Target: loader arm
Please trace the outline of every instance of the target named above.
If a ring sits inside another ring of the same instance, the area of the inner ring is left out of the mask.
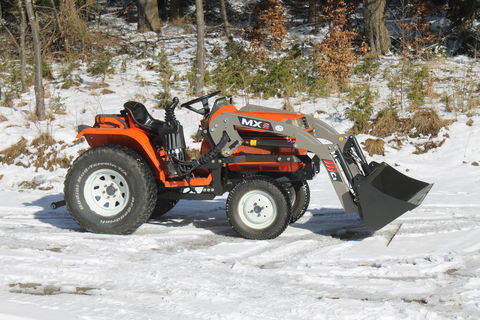
[[[374,162],[368,163],[355,137],[351,135],[343,135],[324,122],[306,115],[307,123],[314,128],[313,132],[308,132],[303,128],[284,122],[232,112],[223,112],[215,117],[210,123],[209,132],[215,144],[219,142],[223,132],[227,133],[230,139],[221,152],[223,156],[229,156],[242,145],[243,141],[236,129],[238,127],[244,127],[255,126],[255,130],[263,131],[286,136],[295,139],[294,148],[305,149],[319,157],[329,175],[335,191],[346,213],[358,213],[369,230],[374,231],[380,229],[406,212],[419,206],[433,185],[406,176],[385,163],[378,164]],[[261,112],[273,112],[268,108],[255,109]]]
[[[354,196],[352,193],[352,178],[361,173],[356,165],[349,165],[345,162],[342,163],[342,150],[348,137],[340,134],[334,129],[326,123],[308,116],[307,121],[314,129],[314,135],[307,132],[302,128],[287,123],[261,118],[248,116],[248,120],[265,123],[267,129],[256,128],[254,129],[290,137],[296,140],[294,148],[305,149],[315,154],[320,158],[328,173],[336,193],[346,213],[359,213],[359,209],[354,200]],[[214,118],[209,127],[211,137],[215,144],[218,144],[224,131],[228,134],[230,141],[222,150],[222,155],[229,156],[242,145],[243,141],[235,127],[246,127],[241,122],[243,117],[241,113],[225,112]],[[323,139],[331,142],[326,144],[317,139]],[[262,111],[270,111],[275,109],[264,108]],[[348,165],[348,169],[344,168]]]

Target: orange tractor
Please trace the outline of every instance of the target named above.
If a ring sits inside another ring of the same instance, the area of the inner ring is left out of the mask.
[[[127,102],[119,114],[101,114],[96,116],[93,127],[80,125],[78,137],[84,137],[91,148],[76,159],[66,176],[64,193],[67,207],[78,224],[90,232],[117,234],[130,234],[150,218],[157,218],[172,209],[179,200],[209,200],[228,192],[226,210],[229,223],[242,236],[249,239],[269,239],[279,236],[289,224],[299,219],[308,208],[310,197],[307,181],[312,179],[324,165],[346,214],[358,213],[370,230],[377,230],[407,211],[420,205],[432,185],[405,176],[385,163],[368,162],[354,136],[340,134],[324,122],[307,115],[258,106],[246,106],[239,110],[226,98],[217,98],[210,109],[209,99],[220,93],[215,92],[185,103],[180,106],[202,115],[198,134],[203,139],[199,159],[190,159],[187,153],[182,124],[176,119],[175,110],[179,102],[177,98],[166,108],[164,121],[154,119],[143,105],[137,102]]]

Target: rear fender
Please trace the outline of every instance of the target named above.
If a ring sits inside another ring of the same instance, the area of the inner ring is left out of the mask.
[[[142,131],[136,128],[123,129],[109,128],[88,128],[81,131],[77,136],[77,138],[85,137],[86,141],[92,148],[104,145],[113,144],[125,146],[139,153],[147,162],[151,168],[154,175],[157,179],[165,180],[164,174],[161,168],[161,163],[147,135]]]

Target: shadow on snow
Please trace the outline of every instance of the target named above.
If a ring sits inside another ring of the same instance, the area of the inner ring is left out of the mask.
[[[147,225],[153,226],[156,225],[164,227],[185,227],[190,225],[196,228],[206,229],[218,235],[235,237],[239,237],[231,228],[227,220],[225,210],[225,199],[216,199],[207,201],[182,200],[169,212],[160,218],[147,220]],[[315,234],[334,237],[344,240],[359,240],[372,235],[364,226],[363,222],[357,215],[353,214],[345,215],[343,209],[333,208],[313,208],[308,210],[305,216],[296,223],[290,225],[289,228],[298,228],[308,230]],[[34,214],[35,218],[42,222],[53,226],[60,229],[76,231],[83,231],[83,228],[78,225],[72,218],[65,207],[61,207],[55,210],[50,208],[50,202],[62,200],[64,194],[46,195],[46,196],[31,202],[22,203],[26,206],[35,206],[43,208]]]

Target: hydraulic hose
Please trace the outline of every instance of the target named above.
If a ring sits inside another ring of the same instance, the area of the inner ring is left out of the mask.
[[[224,131],[222,135],[222,137],[218,144],[211,150],[207,153],[201,156],[197,161],[199,165],[203,165],[209,162],[215,158],[219,155],[223,147],[228,143],[229,139],[229,138],[228,134]]]
[[[172,104],[166,107],[165,112],[165,122],[170,125],[176,123],[175,109],[179,102],[179,100],[176,96],[175,98],[174,96]]]
[[[229,139],[228,134],[224,131],[221,139],[218,144],[213,147],[209,152],[201,156],[199,159],[190,161],[182,161],[178,159],[174,158],[174,161],[182,165],[179,176],[184,176],[189,174],[200,166],[212,161],[219,155],[223,147],[228,143]],[[183,166],[191,167],[187,169]]]

